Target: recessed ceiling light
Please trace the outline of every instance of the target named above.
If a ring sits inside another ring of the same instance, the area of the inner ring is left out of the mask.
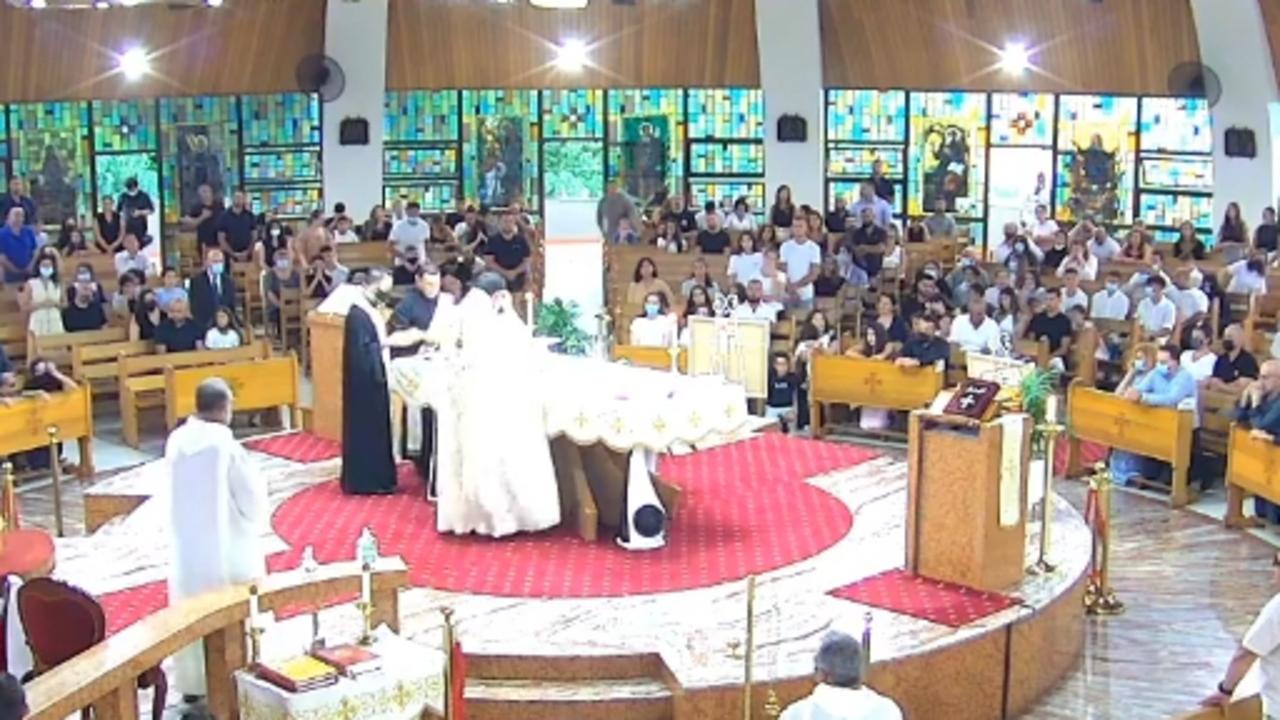
[[[150,57],[146,50],[140,47],[136,47],[128,50],[120,56],[118,64],[121,72],[127,80],[132,81],[138,80],[150,72]]]
[[[561,43],[556,49],[555,65],[562,71],[571,72],[580,72],[587,63],[587,45],[579,39],[568,39]]]
[[[999,52],[1000,58],[999,66],[1008,75],[1021,75],[1030,67],[1030,54],[1024,43],[1009,43]]]
[[[47,0],[30,0],[29,7],[33,9],[42,9],[47,7]]]
[[[110,7],[110,2],[107,0],[95,0],[94,4],[94,8],[99,9],[106,9]]]

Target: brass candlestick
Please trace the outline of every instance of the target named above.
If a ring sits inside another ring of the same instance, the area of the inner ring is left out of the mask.
[[[373,602],[371,588],[371,567],[369,563],[363,563],[361,570],[361,600],[355,604],[362,616],[362,631],[357,644],[364,646],[370,646],[373,642],[372,628]]]
[[[16,501],[14,465],[7,460],[3,465],[3,496],[0,500],[0,518],[3,522],[3,530],[17,529],[19,525],[16,510]]]
[[[1110,584],[1110,554],[1111,548],[1110,525],[1112,484],[1109,470],[1101,464],[1094,475],[1090,477],[1090,495],[1094,505],[1093,522],[1094,539],[1096,545],[1094,553],[1095,567],[1085,591],[1084,606],[1087,614],[1105,616],[1119,615],[1125,611],[1125,605],[1117,597]]]
[[[862,645],[861,666],[863,682],[865,683],[869,672],[871,661],[872,623],[873,615],[869,610],[864,616],[864,627],[862,635]]]
[[[442,642],[445,654],[445,661],[443,673],[444,692],[443,697],[443,712],[445,720],[453,720],[458,710],[454,705],[453,686],[457,669],[454,665],[454,656],[453,649],[456,641],[455,628],[453,621],[453,608],[444,607],[441,611],[443,617],[442,630]]]
[[[264,629],[256,625],[259,612],[259,604],[258,600],[259,590],[256,584],[249,587],[248,637],[250,646],[250,664],[259,664],[261,657],[261,639]]]
[[[52,484],[55,534],[59,537],[64,537],[64,530],[62,506],[61,477],[61,460],[58,437],[59,433],[57,426],[49,426],[46,430],[49,440],[49,449]]]
[[[1038,560],[1028,570],[1029,574],[1047,574],[1056,568],[1048,559],[1050,550],[1053,507],[1052,499],[1056,438],[1066,430],[1065,426],[1056,422],[1047,422],[1035,426],[1035,432],[1045,439],[1046,455],[1043,482],[1042,518]]]
[[[747,607],[746,630],[746,639],[744,651],[744,679],[743,716],[744,720],[751,720],[752,714],[752,706],[755,642],[754,611],[756,587],[756,578],[753,574],[747,578],[747,592],[746,601]]]

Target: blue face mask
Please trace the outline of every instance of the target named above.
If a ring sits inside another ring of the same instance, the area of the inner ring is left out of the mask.
[[[1172,370],[1170,364],[1166,362],[1159,362],[1157,365],[1157,372],[1163,377],[1168,377],[1172,374]]]
[[[655,303],[646,303],[644,307],[646,317],[653,318],[657,317],[661,309],[660,305]]]
[[[224,263],[218,262],[220,263],[213,263],[211,266],[211,271],[216,274],[222,274],[224,270]]]
[[[1133,369],[1138,372],[1145,372],[1147,369],[1147,362],[1145,358],[1139,357],[1133,361]]]

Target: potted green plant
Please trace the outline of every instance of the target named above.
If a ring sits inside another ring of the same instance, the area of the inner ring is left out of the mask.
[[[555,298],[548,302],[538,302],[535,308],[535,334],[542,337],[559,339],[552,349],[557,352],[570,355],[586,355],[589,351],[592,340],[592,336],[580,328],[579,322],[581,315],[581,307],[575,302]]]

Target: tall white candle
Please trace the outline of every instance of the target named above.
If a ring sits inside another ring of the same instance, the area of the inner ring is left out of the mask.
[[[1048,423],[1055,424],[1058,422],[1059,414],[1059,397],[1055,394],[1050,394],[1046,401],[1046,419]]]
[[[532,292],[525,291],[526,317],[527,324],[531,327],[535,327],[534,308],[534,301]]]
[[[256,586],[250,587],[249,600],[249,617],[251,624],[255,623],[260,613],[258,590]]]

